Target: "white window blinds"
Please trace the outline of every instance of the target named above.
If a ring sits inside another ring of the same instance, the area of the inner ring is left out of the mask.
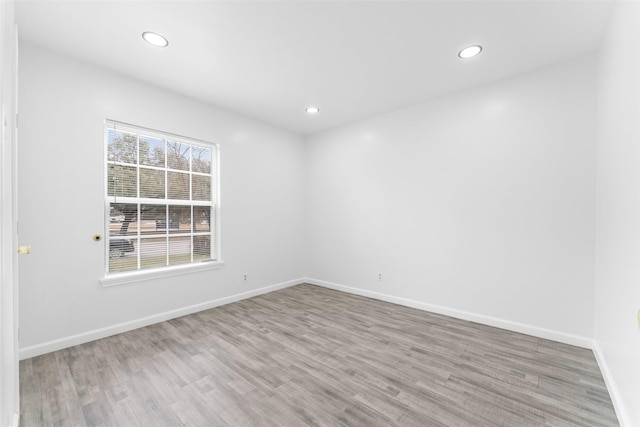
[[[106,164],[106,196],[108,247],[107,274],[218,260],[218,253],[216,234],[218,149],[217,145],[107,120],[105,128]]]

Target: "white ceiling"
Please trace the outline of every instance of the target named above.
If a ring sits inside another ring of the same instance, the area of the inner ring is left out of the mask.
[[[301,1],[96,1],[18,0],[16,7],[20,39],[25,40],[244,115],[302,134],[309,134],[363,118],[415,104],[438,96],[514,75],[596,50],[608,21],[612,2],[570,0],[504,1]],[[151,46],[141,39],[143,31],[153,31],[168,37],[170,45],[164,49]],[[464,61],[457,58],[459,49],[469,44],[482,44],[485,50],[479,57]],[[307,105],[318,105],[321,113],[311,116],[303,111]]]

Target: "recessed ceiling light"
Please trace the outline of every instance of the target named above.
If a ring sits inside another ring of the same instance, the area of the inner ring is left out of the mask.
[[[305,111],[310,114],[315,114],[319,112],[320,111],[318,107],[312,106],[310,106],[306,108]]]
[[[169,44],[167,39],[160,35],[156,33],[150,32],[144,32],[142,35],[143,39],[149,43],[155,46],[160,47],[165,47]]]
[[[473,45],[463,48],[458,54],[459,58],[464,59],[468,59],[477,56],[483,50],[482,46],[478,45]]]

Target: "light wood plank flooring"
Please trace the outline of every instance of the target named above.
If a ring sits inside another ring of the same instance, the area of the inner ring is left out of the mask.
[[[20,365],[22,426],[447,426],[618,426],[605,384],[591,351],[563,344],[309,285],[301,285],[22,361]]]

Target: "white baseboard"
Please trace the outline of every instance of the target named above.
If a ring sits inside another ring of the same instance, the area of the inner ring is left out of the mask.
[[[474,313],[426,303],[420,301],[310,278],[303,278],[289,281],[173,310],[107,327],[20,349],[19,356],[21,360],[128,331],[238,301],[303,283],[307,283],[353,294],[393,303],[426,311],[453,317],[560,342],[585,348],[592,349],[599,366],[608,389],[621,427],[629,427],[630,425],[620,397],[603,354],[597,342],[588,338]],[[19,414],[14,414],[14,427],[18,426]]]
[[[19,427],[19,421],[20,417],[19,413],[15,412],[14,413],[12,427]]]
[[[593,351],[594,354],[599,367],[610,395],[619,423],[621,427],[632,427],[630,422],[620,395],[610,371],[608,364],[606,363],[606,359],[597,341],[594,340]]]
[[[85,343],[150,325],[212,308],[246,299],[263,294],[296,285],[304,282],[303,278],[288,281],[237,294],[177,309],[95,330],[19,349],[19,356],[20,360],[26,359],[73,346]]]
[[[452,317],[525,334],[581,347],[591,349],[593,348],[593,340],[589,338],[511,321],[507,320],[431,304],[411,299],[381,293],[315,279],[311,278],[304,278],[305,283],[311,284],[384,301]]]
[[[397,304],[431,312],[539,337],[595,350],[593,339],[551,330],[474,313],[431,304],[415,300],[367,290],[311,278],[301,278],[201,303],[169,311],[95,330],[23,348],[19,352],[20,360],[26,359],[58,350],[164,321],[249,298],[302,283],[307,283]]]
[[[464,311],[426,303],[419,301],[334,283],[309,278],[305,278],[304,282],[315,285],[397,304],[479,323],[542,338],[590,349],[593,351],[595,357],[610,395],[619,423],[621,427],[631,427],[632,425],[625,409],[624,404],[609,368],[604,355],[597,341],[593,339],[525,324]]]

